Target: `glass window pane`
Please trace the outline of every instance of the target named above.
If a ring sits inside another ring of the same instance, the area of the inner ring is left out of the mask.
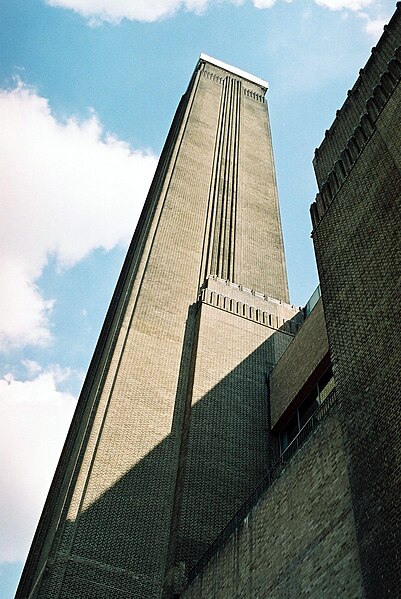
[[[330,366],[319,381],[318,385],[319,391],[319,403],[322,403],[333,389],[335,385],[331,367]]]
[[[280,434],[280,452],[283,453],[288,446],[288,438],[287,431],[285,428]]]
[[[292,443],[291,442],[299,432],[298,417],[297,413],[295,413],[289,422],[286,428],[288,437],[288,444]]]
[[[300,427],[302,428],[310,418],[317,409],[319,407],[318,398],[317,388],[312,390],[312,391],[303,402],[300,407],[299,410]]]

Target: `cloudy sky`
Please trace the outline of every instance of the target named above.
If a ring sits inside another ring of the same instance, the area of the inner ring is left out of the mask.
[[[2,211],[0,230],[0,598],[12,598],[97,336],[129,242],[176,107],[201,51],[270,81],[268,94],[292,302],[303,306],[317,283],[310,235],[309,206],[316,192],[311,162],[313,153],[365,62],[395,6],[390,0],[45,0],[2,0],[0,7],[0,188]]]

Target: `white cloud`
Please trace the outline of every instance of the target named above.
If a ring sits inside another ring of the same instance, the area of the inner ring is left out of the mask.
[[[2,465],[0,472],[0,561],[12,562],[25,559],[53,474],[76,402],[72,395],[57,390],[57,381],[71,373],[59,367],[55,367],[39,374],[34,380],[26,381],[15,380],[12,375],[6,375],[0,382],[0,403],[2,416],[0,420],[0,461]]]
[[[356,12],[363,8],[367,7],[375,3],[375,0],[313,0],[315,4],[329,9],[333,11],[348,10]],[[252,0],[254,6],[260,9],[271,8],[276,2],[276,0]],[[377,23],[372,21],[372,30],[374,27],[373,23]],[[293,0],[284,0],[291,3]],[[383,21],[383,25],[386,23]]]
[[[376,0],[314,0],[317,5],[322,6],[328,8],[333,11],[346,9],[353,11],[357,11],[372,4]]]
[[[256,8],[262,9],[266,8],[270,8],[275,4],[276,0],[253,0],[253,3]]]
[[[6,349],[12,346],[34,345],[32,344],[42,345],[50,341],[51,335],[48,326],[48,317],[54,302],[50,300],[44,300],[34,282],[34,275],[30,274],[29,260],[13,259],[13,255],[8,255],[8,250],[12,249],[7,243],[8,247],[4,248],[5,243],[0,240],[0,246],[3,252],[0,258],[0,349]],[[6,218],[0,226],[0,230],[7,225],[5,221],[10,221],[10,211],[6,208]],[[12,221],[10,234],[19,232],[14,228],[19,224]]]
[[[376,39],[378,39],[379,38],[383,31],[383,27],[384,27],[388,20],[386,19],[373,19],[371,20],[369,19],[366,24],[365,29],[367,33]]]
[[[42,367],[41,366],[38,362],[28,359],[24,359],[23,361],[22,359],[22,363],[25,367],[28,374],[29,375],[35,375],[42,371]]]
[[[358,14],[359,17],[365,21],[365,30],[375,41],[378,40],[383,32],[383,28],[385,24],[389,21],[389,17],[383,18],[384,17],[373,18],[365,12],[360,11]]]
[[[49,6],[64,8],[72,10],[87,18],[90,24],[96,25],[104,21],[117,24],[123,19],[147,22],[152,22],[172,16],[181,9],[201,14],[211,5],[218,2],[228,2],[235,5],[242,5],[247,0],[44,0]],[[348,11],[357,12],[367,7],[376,5],[378,0],[313,0],[314,3],[333,11]],[[369,18],[364,30],[374,37],[378,37],[386,20]],[[277,0],[250,0],[256,9],[270,9],[276,4]],[[294,0],[283,0],[290,3]]]
[[[94,22],[99,21],[105,21],[117,23],[124,19],[148,22],[152,22],[172,15],[180,9],[183,8],[189,11],[200,12],[206,9],[212,0],[45,0],[50,5],[56,7],[61,7],[71,9]]]
[[[0,195],[2,199],[3,217],[0,224],[0,349],[31,344],[44,344],[50,340],[49,317],[54,302],[49,298],[43,298],[36,283],[50,256],[54,254],[60,267],[71,266],[99,247],[109,250],[118,244],[126,244],[130,238],[145,198],[156,163],[156,158],[149,153],[133,150],[124,142],[105,133],[95,114],[81,122],[73,118],[61,123],[53,116],[48,101],[26,86],[20,84],[12,90],[0,90],[0,119],[2,123],[2,134],[0,138]]]

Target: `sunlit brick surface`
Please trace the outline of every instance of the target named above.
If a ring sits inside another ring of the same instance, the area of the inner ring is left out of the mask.
[[[259,409],[266,411],[265,373],[294,333],[278,333],[284,315],[277,312],[274,324],[258,323],[254,302],[246,303],[246,314],[235,315],[199,302],[199,292],[209,275],[217,275],[283,302],[289,302],[267,110],[262,86],[201,60],[179,106],[114,295],[24,573],[17,596],[25,598],[36,584],[32,597],[68,599],[88,597],[155,599],[161,595],[166,567],[173,572],[176,560],[191,561],[229,517],[265,467],[267,434]],[[241,475],[233,466],[228,447],[240,447],[256,424],[258,432],[253,446],[243,453]],[[211,533],[193,514],[206,499],[216,505],[216,521]],[[206,449],[196,462],[190,456],[186,470],[188,432],[191,427],[190,448],[194,448],[194,433],[203,435]],[[225,440],[224,452],[231,469],[207,467]],[[283,338],[272,350],[261,351],[258,361],[251,357],[273,333]],[[215,484],[224,470],[224,489],[230,488],[231,500],[221,497],[221,487]],[[180,527],[179,538],[185,537],[185,552],[176,537],[180,520],[192,523]],[[196,492],[201,478],[208,493],[200,498]],[[297,311],[288,305],[284,317],[289,320]],[[206,431],[213,421],[213,437]],[[207,360],[213,360],[213,367],[208,370]],[[221,419],[214,419],[216,406]]]

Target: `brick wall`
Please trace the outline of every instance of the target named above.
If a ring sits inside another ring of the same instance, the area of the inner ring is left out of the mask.
[[[271,427],[275,426],[293,400],[326,356],[328,352],[328,342],[321,298],[303,324],[300,330],[281,358],[271,374],[270,379]]]
[[[401,596],[400,558],[401,536],[400,514],[401,510],[401,445],[400,441],[401,411],[399,383],[401,344],[396,315],[399,311],[401,250],[400,237],[401,197],[401,87],[400,82],[382,97],[382,106],[369,138],[339,189],[315,226],[313,236],[325,310],[326,322],[340,405],[339,417],[344,437],[363,579],[365,596],[370,599]],[[387,32],[395,44],[401,42],[401,16],[399,7]],[[401,75],[401,52],[399,48],[393,55],[392,68]]]
[[[181,494],[177,528],[176,546],[174,561],[184,563],[187,570],[194,565],[265,474],[269,465],[269,408],[267,398],[267,375],[292,339],[293,333],[280,329],[282,320],[276,317],[272,326],[262,321],[262,313],[285,316],[287,321],[299,312],[296,308],[273,300],[256,298],[250,291],[242,291],[223,281],[212,280],[205,291],[198,314],[199,324],[195,350],[193,379],[189,399],[191,403],[188,419],[188,444],[181,449],[184,456],[182,487],[176,490]],[[230,295],[238,298],[233,304]],[[257,319],[257,306],[261,313]]]
[[[264,599],[282,599],[307,597],[313,599],[363,598],[351,497],[342,442],[341,431],[336,415],[332,413],[293,459],[273,485],[265,493],[243,522],[182,594],[180,599]]]

